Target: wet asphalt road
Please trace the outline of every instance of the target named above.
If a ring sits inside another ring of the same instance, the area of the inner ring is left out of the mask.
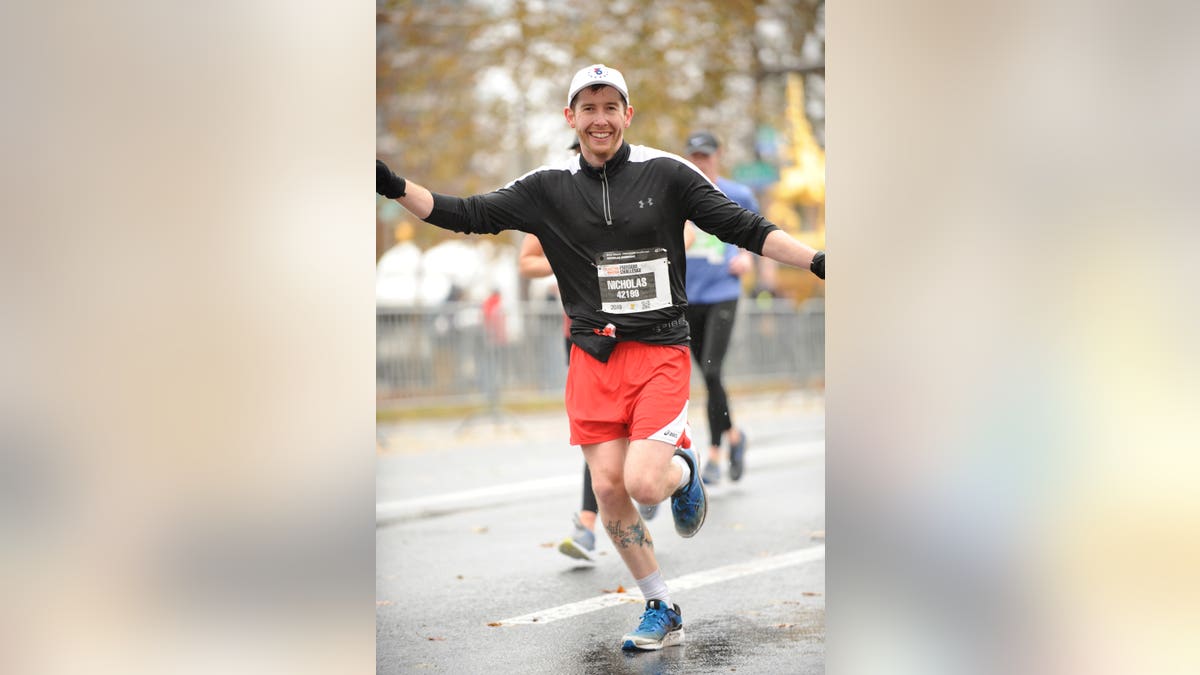
[[[686,636],[683,645],[658,652],[622,652],[619,638],[636,625],[642,609],[634,581],[605,537],[598,537],[596,564],[583,564],[559,554],[555,545],[571,531],[570,518],[579,505],[581,454],[566,444],[566,422],[560,413],[497,419],[433,421],[379,427],[383,447],[377,471],[377,672],[382,673],[824,673],[824,469],[823,410],[819,397],[793,394],[735,401],[735,413],[750,437],[745,478],[737,484],[725,482],[711,489],[708,519],[698,536],[684,540],[674,533],[668,504],[648,523],[666,582],[684,577],[684,590],[672,590],[672,601],[681,606]],[[611,594],[620,587],[636,592],[614,605],[543,622],[513,624],[507,620]],[[802,560],[769,570],[770,563],[799,551]],[[703,445],[708,430],[693,427],[693,434]],[[709,576],[732,565],[740,565],[730,574]],[[692,420],[704,419],[693,403]]]

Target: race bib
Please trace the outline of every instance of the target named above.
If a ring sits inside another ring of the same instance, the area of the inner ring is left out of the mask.
[[[667,250],[660,248],[628,251],[605,252],[599,255],[596,262],[601,302],[601,311],[616,314],[636,313],[672,306],[667,254]]]

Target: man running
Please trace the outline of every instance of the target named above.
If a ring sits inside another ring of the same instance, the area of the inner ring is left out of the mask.
[[[622,638],[623,649],[660,649],[683,641],[680,607],[672,603],[653,551],[653,541],[632,500],[651,505],[670,497],[676,531],[685,538],[695,535],[705,520],[707,503],[697,457],[686,434],[690,370],[685,286],[684,223],[688,220],[728,242],[787,264],[807,268],[824,278],[824,255],[729,200],[687,160],[663,151],[624,143],[623,134],[634,114],[625,80],[619,71],[597,63],[576,73],[568,89],[564,117],[581,141],[581,156],[536,170],[495,191],[466,198],[437,194],[406,180],[377,159],[377,191],[432,225],[459,232],[491,235],[513,228],[537,235],[557,279],[564,309],[571,321],[572,350],[565,395],[572,445],[580,445],[588,463],[603,525],[647,601],[639,626]]]
[[[580,511],[573,515],[573,532],[559,543],[558,550],[566,556],[590,562],[595,562],[595,526],[598,508],[593,490],[590,472],[585,460],[582,484],[582,502]],[[518,259],[518,272],[521,277],[530,279],[550,276],[553,272],[537,237],[527,233],[521,243]],[[564,328],[567,364],[570,365],[570,354],[573,344],[570,337],[570,321],[564,314]],[[656,513],[659,505],[657,504],[639,505],[639,512],[644,520],[651,520]],[[578,152],[578,138],[570,148]],[[708,467],[701,472],[703,477]]]

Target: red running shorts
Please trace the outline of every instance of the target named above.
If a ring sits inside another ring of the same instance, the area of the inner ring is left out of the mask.
[[[630,341],[618,343],[607,363],[601,362],[576,346],[572,346],[565,392],[565,404],[570,423],[571,445],[590,445],[621,438],[658,440],[680,447],[690,447],[687,422],[691,367],[688,347],[684,345],[653,345]]]

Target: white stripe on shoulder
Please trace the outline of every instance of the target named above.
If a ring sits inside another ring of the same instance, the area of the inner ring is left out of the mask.
[[[631,150],[629,160],[631,162],[644,162],[661,158],[669,159],[677,161],[685,165],[693,170],[711,184],[715,185],[700,169],[687,159],[681,156],[651,147],[631,144]]]
[[[579,171],[579,162],[577,157],[572,157],[555,164],[551,164],[543,165],[507,183],[504,187],[509,187],[515,183],[537,173],[545,171],[566,171],[573,173]]]

